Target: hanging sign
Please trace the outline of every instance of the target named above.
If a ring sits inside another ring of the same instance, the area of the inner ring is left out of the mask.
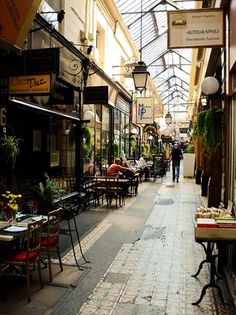
[[[27,95],[32,94],[36,95],[49,94],[51,90],[51,75],[49,74],[44,74],[40,75],[31,75],[13,76],[9,78],[9,95]]]
[[[168,11],[168,48],[186,48],[209,47],[223,47],[225,43],[224,11],[221,9],[202,9],[196,10],[186,10]]]
[[[137,100],[137,124],[147,124],[153,123],[154,119],[153,114],[153,98],[149,97],[138,97]]]

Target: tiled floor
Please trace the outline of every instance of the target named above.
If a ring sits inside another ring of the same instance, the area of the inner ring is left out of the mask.
[[[190,276],[197,271],[200,261],[204,259],[204,255],[202,247],[194,241],[194,223],[193,218],[195,209],[201,202],[199,187],[195,183],[194,179],[181,179],[179,183],[172,183],[167,176],[163,181],[153,201],[153,209],[145,224],[144,232],[136,242],[124,244],[101,280],[77,314],[84,315],[100,314],[125,315],[133,314],[188,315],[208,314],[215,315],[231,314],[229,304],[222,305],[217,293],[214,289],[209,288],[201,303],[197,307],[191,304],[199,298],[202,288],[209,280],[209,267],[206,263],[197,279]],[[89,242],[92,243],[99,240],[101,233],[105,233],[110,222],[104,221],[94,232]],[[224,295],[226,302],[228,297]]]

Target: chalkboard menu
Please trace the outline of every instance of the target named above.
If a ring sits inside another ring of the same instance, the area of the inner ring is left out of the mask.
[[[153,163],[153,173],[154,177],[159,176],[161,176],[161,178],[164,174],[164,164],[163,157],[161,156],[156,156],[155,158],[154,156]]]

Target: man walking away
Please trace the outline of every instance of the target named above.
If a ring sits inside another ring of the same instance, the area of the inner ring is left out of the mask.
[[[181,160],[183,155],[181,150],[178,146],[178,144],[174,144],[174,147],[171,152],[172,170],[172,179],[174,182],[176,177],[177,184],[179,180],[180,166],[180,160]]]

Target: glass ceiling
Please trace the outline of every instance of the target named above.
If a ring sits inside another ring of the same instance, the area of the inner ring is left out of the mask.
[[[167,46],[167,11],[172,10],[194,9],[198,0],[114,0],[121,14],[128,29],[140,52],[141,60],[145,62],[152,77],[156,85],[164,105],[166,105],[170,112],[183,113],[187,113],[190,77],[192,49],[175,49],[169,50]]]

